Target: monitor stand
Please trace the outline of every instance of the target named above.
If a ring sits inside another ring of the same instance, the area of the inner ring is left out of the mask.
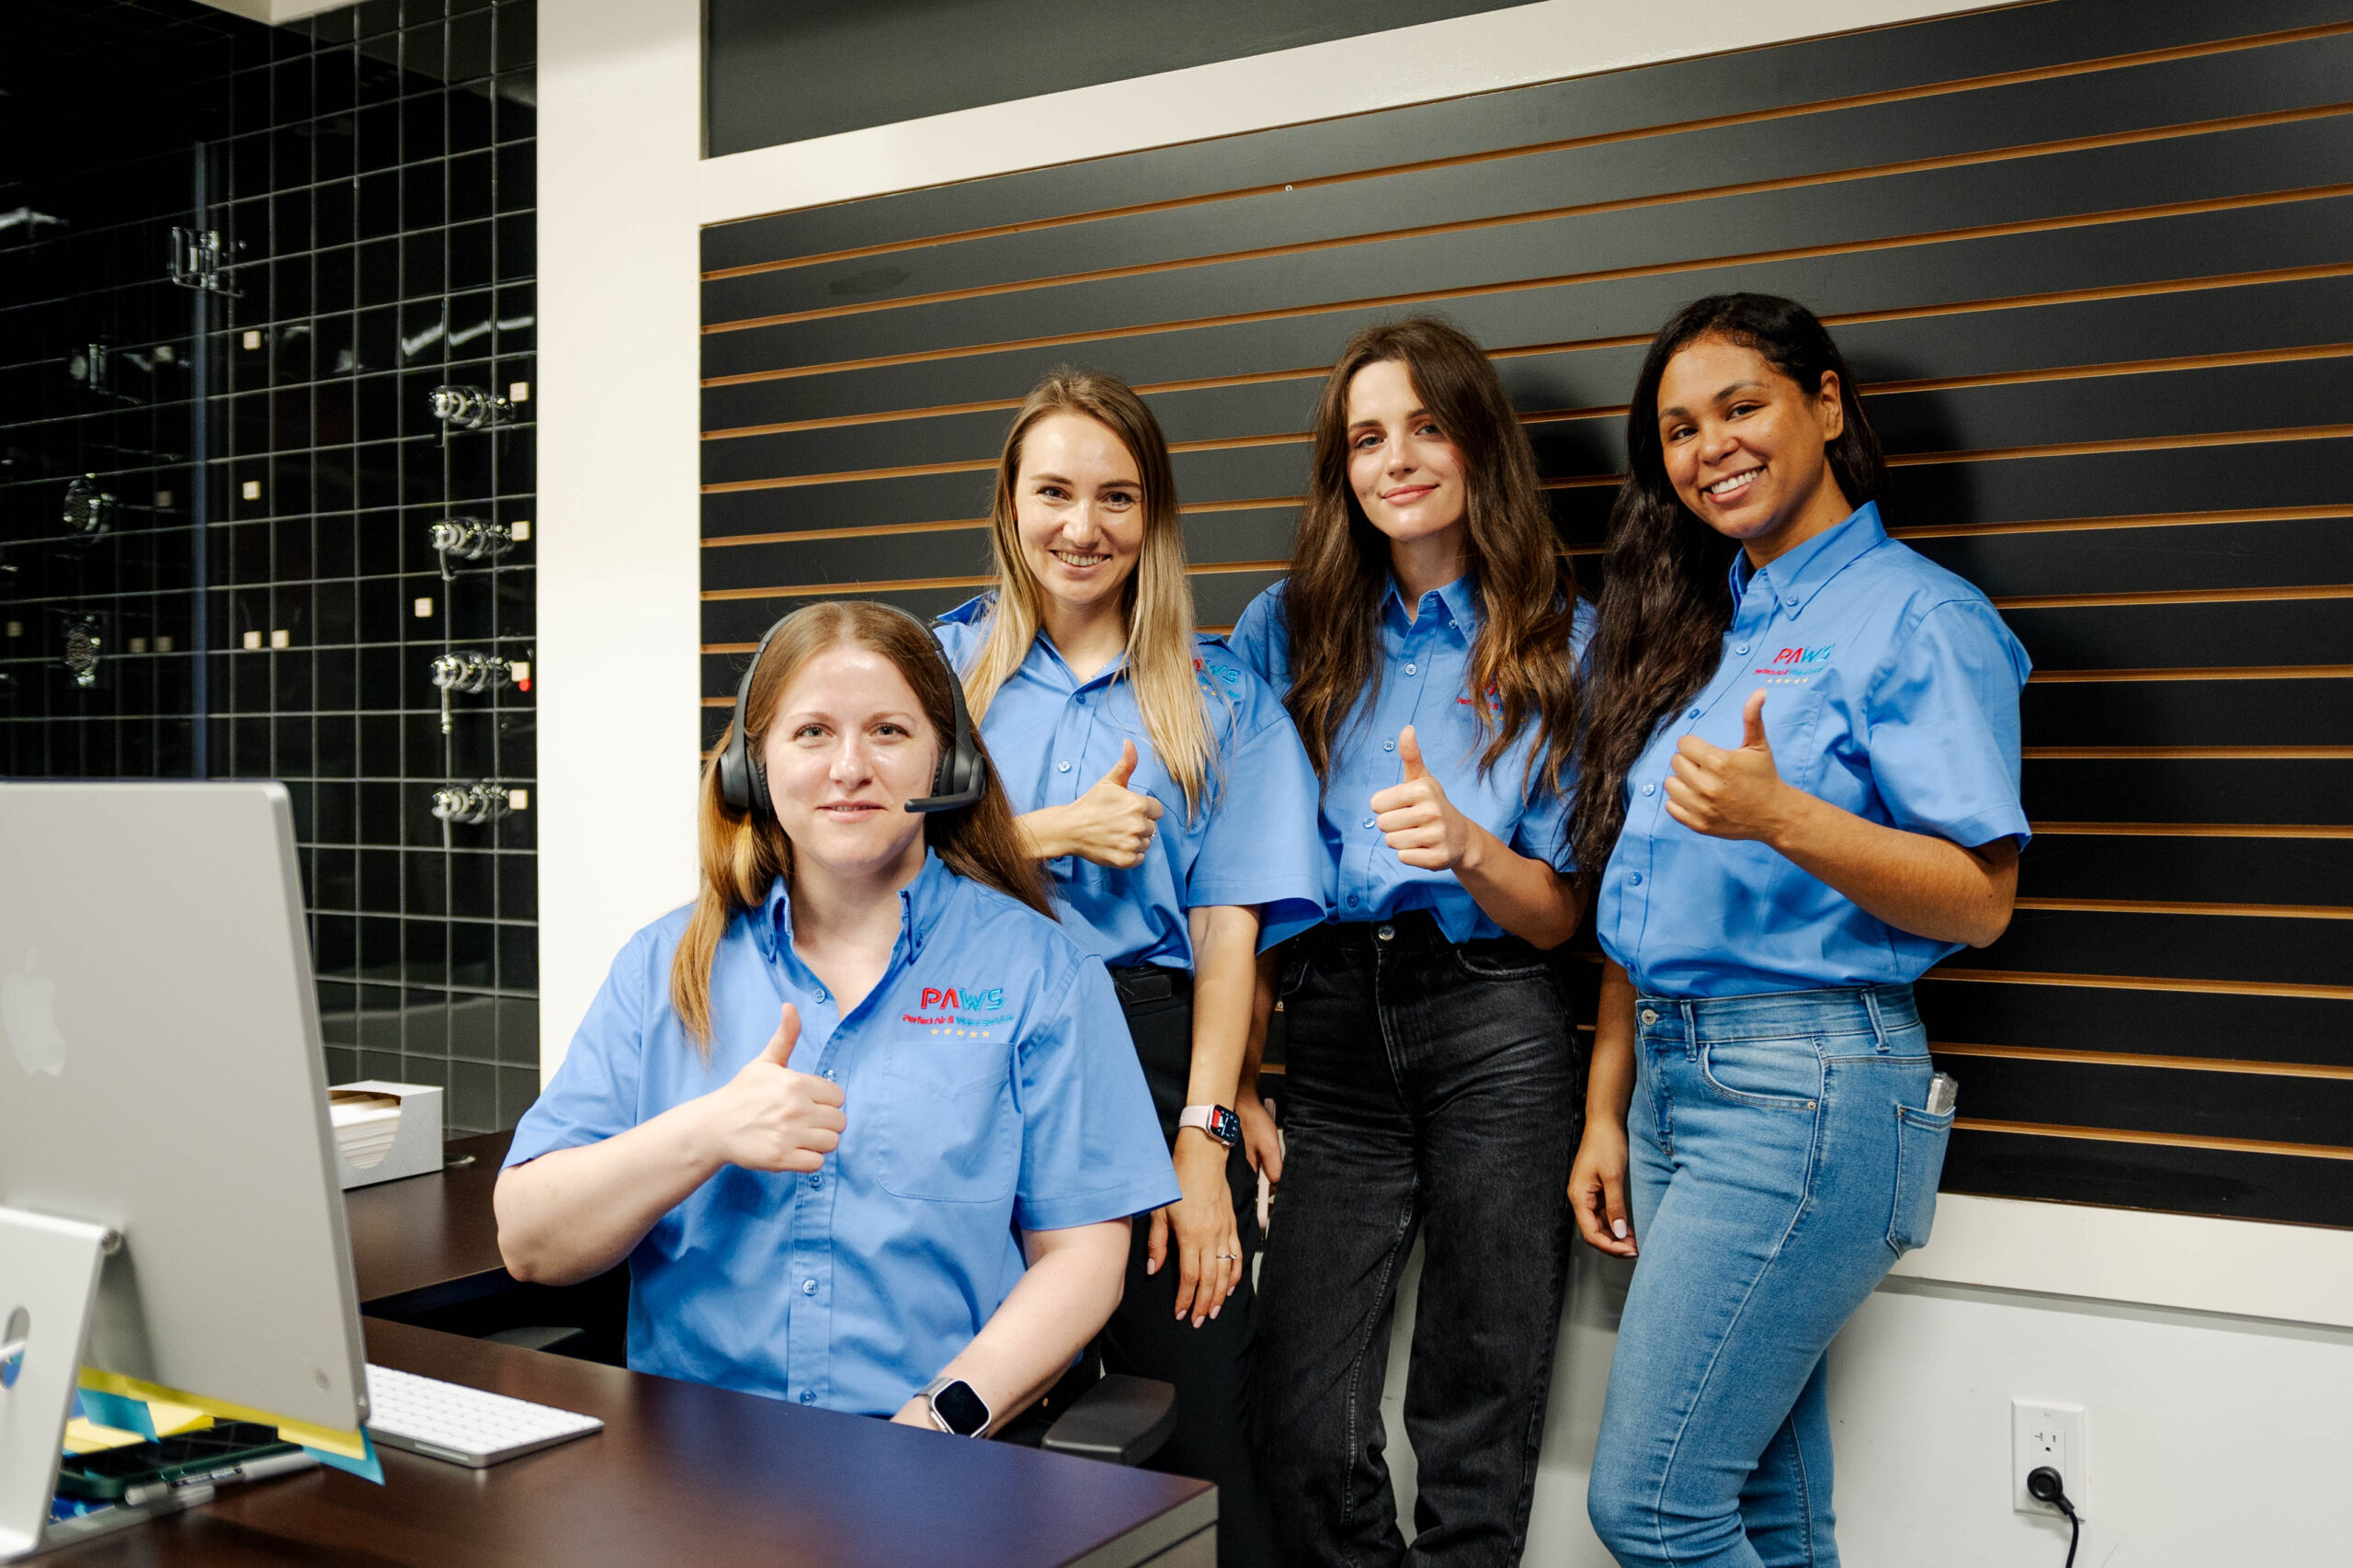
[[[120,1245],[119,1235],[100,1226],[0,1206],[0,1562],[17,1561],[210,1499],[210,1486],[181,1487],[161,1502],[109,1509],[77,1520],[51,1523],[50,1516],[66,1425],[73,1409],[90,1314],[104,1258]]]

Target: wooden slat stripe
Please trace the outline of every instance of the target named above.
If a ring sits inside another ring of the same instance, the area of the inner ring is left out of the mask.
[[[2102,211],[1924,232],[1909,235],[1733,254],[1426,290],[1049,335],[704,378],[703,386],[739,384],[1095,342],[1266,321],[1419,305],[1559,287],[1888,250],[2297,203],[2353,194],[2353,181],[2278,191],[2210,198]]]
[[[2165,372],[2319,360],[2353,356],[2353,342],[2083,364],[2038,369],[1862,383],[1859,394],[1865,397]],[[702,431],[701,440],[717,441],[1019,408],[1021,398],[1008,398],[928,408],[717,428]],[[1522,412],[1523,425],[1622,417],[1628,411],[1626,404]],[[1261,444],[1310,440],[1312,431],[1277,433],[1250,438]],[[1305,379],[1324,371],[1289,372],[1255,378],[1258,382]],[[1224,443],[1206,442],[1172,446],[1171,449],[1207,449]],[[1158,394],[1160,386],[1137,386],[1139,394]],[[1487,354],[1491,360],[1508,357],[1500,351]]]
[[[2022,756],[2032,759],[2109,760],[2160,759],[2165,760],[2353,760],[2353,745],[2081,746],[2031,745],[2022,748]]]
[[[2303,838],[2353,839],[2353,826],[2328,824],[2301,824],[2046,822],[2029,824],[2036,835],[2075,835]]]
[[[2353,905],[2302,905],[2019,896],[2015,901],[2017,908],[2046,911],[2233,916],[2264,918],[2300,918],[2353,920]]]
[[[2353,585],[2308,585],[2270,587],[2151,590],[2100,594],[2001,596],[1991,601],[2005,609],[2110,607],[2163,604],[2250,602],[2353,598]]]
[[[1297,179],[1198,196],[1132,204],[887,242],[776,261],[706,270],[699,275],[709,280],[826,264],[898,252],[1269,195],[1571,150],[1973,91],[2321,39],[2353,31],[2353,23],[2337,23],[2031,68],[1669,123]]]
[[[2353,678],[2353,665],[2329,665],[2166,669],[2163,668],[2137,669],[2035,671],[2029,676],[2029,684],[2060,684],[2122,682],[2227,681],[2262,679],[2332,679]]]
[[[2353,1160],[2353,1148],[2268,1141],[1988,1120],[1957,1117],[1954,1126],[1961,1130],[2055,1138],[2345,1160]]]
[[[1940,1056],[2043,1061],[2053,1062],[2207,1072],[2336,1080],[2353,1080],[2353,1067],[2345,1066],[2118,1052],[2058,1051],[2036,1048],[1931,1041],[1929,1050]]]
[[[931,305],[1287,256],[1452,234],[1489,232],[1536,222],[1629,211],[2040,158],[2324,119],[2353,112],[2353,100],[1879,164],[1540,209],[1158,261],[1153,261],[705,324],[699,331],[710,335],[872,314]]]
[[[709,602],[792,597],[822,597],[833,594],[877,594],[915,591],[944,587],[984,587],[995,580],[991,573],[925,578],[834,582],[739,588],[703,590],[699,597]],[[1287,560],[1188,563],[1188,577],[1231,574],[1284,570],[1288,564]]]
[[[2093,530],[2208,526],[2240,523],[2353,518],[2353,506],[2340,503],[2279,507],[2246,508],[1971,524],[1898,526],[1889,528],[1890,536],[1905,539],[1988,536]]]
[[[2203,994],[2241,994],[2353,1002],[2353,985],[2341,985],[2035,971],[2018,971],[1939,965],[1927,971],[1929,976],[1941,981],[2091,989],[2119,989]]]

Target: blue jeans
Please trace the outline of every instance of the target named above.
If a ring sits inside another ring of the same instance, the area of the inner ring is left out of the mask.
[[[1824,1363],[1831,1339],[1903,1253],[1927,1241],[1951,1118],[1924,1111],[1933,1067],[1909,986],[1893,986],[1685,1001],[1645,995],[1637,1000],[1637,1084],[1629,1116],[1631,1209],[1640,1254],[1624,1306],[1589,1488],[1589,1513],[1597,1534],[1621,1564],[1758,1568],[1765,1563],[1835,1568],[1831,1440]]]

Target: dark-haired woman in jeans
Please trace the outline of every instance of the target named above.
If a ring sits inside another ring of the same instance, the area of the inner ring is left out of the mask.
[[[1232,643],[1285,698],[1324,786],[1321,829],[1335,877],[1332,921],[1293,940],[1282,967],[1288,1046],[1281,1191],[1263,1276],[1257,1387],[1261,1476],[1291,1564],[1512,1564],[1524,1543],[1571,1237],[1564,1189],[1578,1119],[1575,1037],[1544,950],[1567,938],[1583,913],[1564,848],[1579,653],[1590,626],[1547,514],[1525,434],[1477,345],[1441,323],[1411,321],[1361,334],[1342,352],[1317,412],[1313,470],[1290,574],[1247,608]],[[1427,1238],[1404,1413],[1417,1462],[1416,1536],[1409,1549],[1397,1526],[1379,1411],[1398,1280],[1417,1233]]]
[[[1952,1109],[1938,1102],[1911,983],[1959,946],[1990,944],[2007,926],[2027,823],[2019,805],[2018,699],[2029,660],[1981,592],[1889,538],[1878,516],[1881,460],[1844,360],[1812,312],[1778,297],[1729,294],[1688,305],[1654,339],[1629,406],[1631,475],[1616,504],[1574,826],[1575,848],[1597,883],[1597,929],[1608,957],[1584,1133],[1570,1191],[1586,1240],[1637,1263],[1620,1325],[1588,1493],[1593,1525],[1621,1564],[1717,1568],[1836,1564],[1824,1357],[1832,1338],[1903,1252],[1927,1241]]]

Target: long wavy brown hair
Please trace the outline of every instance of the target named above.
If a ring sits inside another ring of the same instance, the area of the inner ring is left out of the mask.
[[[1324,384],[1315,415],[1313,472],[1301,515],[1285,598],[1292,682],[1286,700],[1318,775],[1328,784],[1351,712],[1370,716],[1381,685],[1380,607],[1391,573],[1389,543],[1364,515],[1349,482],[1347,406],[1349,383],[1366,367],[1389,360],[1403,364],[1426,412],[1461,455],[1467,482],[1466,574],[1483,618],[1470,653],[1468,684],[1483,741],[1478,767],[1487,773],[1532,725],[1540,737],[1524,784],[1565,788],[1578,724],[1579,682],[1570,642],[1578,592],[1573,564],[1553,527],[1527,435],[1489,360],[1475,342],[1449,324],[1427,316],[1364,329],[1348,341]]]
[[[1570,831],[1581,882],[1589,893],[1597,884],[1624,823],[1626,781],[1662,720],[1707,683],[1723,657],[1722,639],[1734,613],[1728,575],[1737,546],[1684,506],[1665,472],[1656,403],[1665,370],[1677,352],[1706,336],[1752,348],[1778,372],[1810,392],[1819,391],[1824,373],[1836,375],[1845,428],[1824,449],[1832,476],[1852,506],[1878,498],[1886,480],[1881,450],[1844,358],[1817,317],[1796,301],[1755,292],[1708,296],[1684,306],[1659,329],[1649,347],[1631,399],[1626,426],[1631,471],[1612,506],[1592,662],[1592,688]]]
[[[1187,565],[1176,488],[1165,437],[1149,407],[1122,380],[1106,373],[1059,367],[1049,371],[1029,392],[1006,436],[996,476],[990,522],[996,589],[983,643],[964,680],[975,723],[983,719],[998,691],[1028,658],[1043,619],[1043,592],[1020,547],[1017,496],[1024,443],[1040,421],[1067,413],[1092,420],[1114,433],[1135,461],[1141,482],[1144,527],[1140,561],[1123,591],[1128,636],[1126,668],[1149,739],[1162,767],[1185,793],[1189,814],[1198,812],[1213,781],[1215,748],[1195,666],[1196,612]]]
[[[703,772],[698,808],[700,881],[692,915],[671,966],[669,988],[673,1006],[705,1062],[710,1060],[711,1031],[710,978],[717,947],[736,914],[758,910],[778,878],[793,881],[793,846],[776,819],[730,807],[721,794],[716,758],[732,735],[732,722]],[[811,658],[845,643],[888,658],[906,681],[943,748],[954,731],[950,672],[938,646],[919,623],[881,606],[862,601],[823,601],[801,608],[780,625],[759,660],[745,701],[745,727],[750,754],[757,757],[784,693]],[[981,801],[969,807],[929,814],[924,821],[925,842],[956,875],[990,886],[1053,918],[1038,864],[1025,854],[1009,801],[991,764]]]

